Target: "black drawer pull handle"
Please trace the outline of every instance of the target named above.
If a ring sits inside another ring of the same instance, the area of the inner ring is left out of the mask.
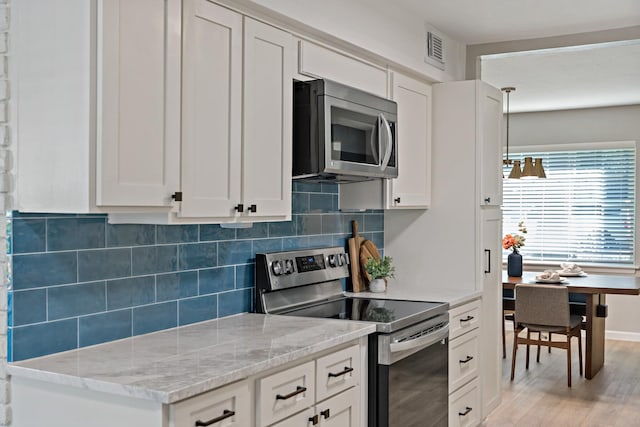
[[[308,421],[312,423],[312,425],[317,425],[319,421],[319,418],[317,414],[312,417],[308,418]]]
[[[330,418],[330,409],[327,409],[323,411],[319,414],[322,416],[326,419]]]
[[[459,363],[464,364],[465,364],[471,361],[472,359],[473,361],[473,357],[471,356],[465,356],[467,357],[463,360],[459,360]]]
[[[468,322],[474,319],[474,316],[467,315],[469,316],[465,317],[467,318],[461,319],[460,320],[461,324],[463,322]]]
[[[329,372],[328,375],[329,378],[334,377],[339,377],[351,372],[355,369],[351,367],[345,367],[344,370],[338,373],[335,373]]]
[[[472,408],[470,407],[466,407],[464,411],[465,412],[459,412],[459,416],[465,416],[471,412],[472,410]]]
[[[195,426],[198,427],[208,426],[234,416],[235,415],[235,411],[225,410],[223,411],[223,415],[219,416],[208,421],[202,421],[198,420],[195,422]]]
[[[297,386],[295,391],[283,396],[284,395],[277,394],[276,397],[277,400],[287,400],[299,394],[303,393],[307,391],[307,387]]]
[[[257,205],[253,204],[249,206],[248,211],[251,212],[256,213],[257,211]]]

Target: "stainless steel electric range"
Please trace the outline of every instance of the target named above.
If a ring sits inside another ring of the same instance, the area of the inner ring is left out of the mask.
[[[447,303],[352,297],[344,295],[344,284],[349,275],[349,257],[342,247],[328,247],[256,255],[256,285],[255,306],[257,312],[293,316],[341,319],[375,323],[377,332],[369,336],[369,382],[368,423],[370,427],[405,427],[448,426],[448,336],[449,320]]]

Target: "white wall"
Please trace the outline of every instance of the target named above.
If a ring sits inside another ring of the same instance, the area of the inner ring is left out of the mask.
[[[443,38],[445,49],[444,56],[446,67],[444,71],[424,62],[426,40],[425,19],[416,14],[404,11],[392,2],[384,0],[263,0],[221,0],[232,7],[249,8],[262,7],[274,11],[286,24],[302,24],[304,29],[308,31],[309,27],[361,48],[387,60],[392,64],[411,72],[421,74],[434,81],[464,80],[466,46],[450,38],[445,34],[438,32]]]
[[[513,146],[543,145],[588,142],[596,142],[640,140],[640,105],[587,109],[543,112],[510,114],[509,144]]]
[[[566,144],[586,142],[629,141],[640,141],[640,105],[575,110],[544,112],[511,114],[510,121],[510,146],[529,146],[553,144]],[[631,339],[640,340],[640,296],[608,295],[609,315],[606,322],[607,336],[612,338]],[[636,207],[640,209],[640,191],[636,188]],[[636,233],[640,225],[636,223]]]

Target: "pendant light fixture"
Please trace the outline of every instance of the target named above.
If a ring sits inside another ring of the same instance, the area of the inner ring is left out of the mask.
[[[515,87],[505,87],[500,89],[507,94],[506,132],[506,159],[503,160],[503,164],[508,165],[513,164],[513,167],[508,176],[509,179],[519,179],[546,178],[541,158],[535,158],[535,164],[532,157],[525,157],[523,166],[521,170],[521,162],[518,160],[511,160],[509,157],[509,129],[510,109],[509,100],[510,92],[515,91]]]

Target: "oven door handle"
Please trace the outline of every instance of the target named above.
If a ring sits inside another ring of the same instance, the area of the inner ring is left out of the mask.
[[[448,337],[449,331],[448,327],[443,327],[443,328],[435,332],[410,340],[399,342],[392,343],[388,346],[391,353],[395,353],[429,346],[444,339]]]

